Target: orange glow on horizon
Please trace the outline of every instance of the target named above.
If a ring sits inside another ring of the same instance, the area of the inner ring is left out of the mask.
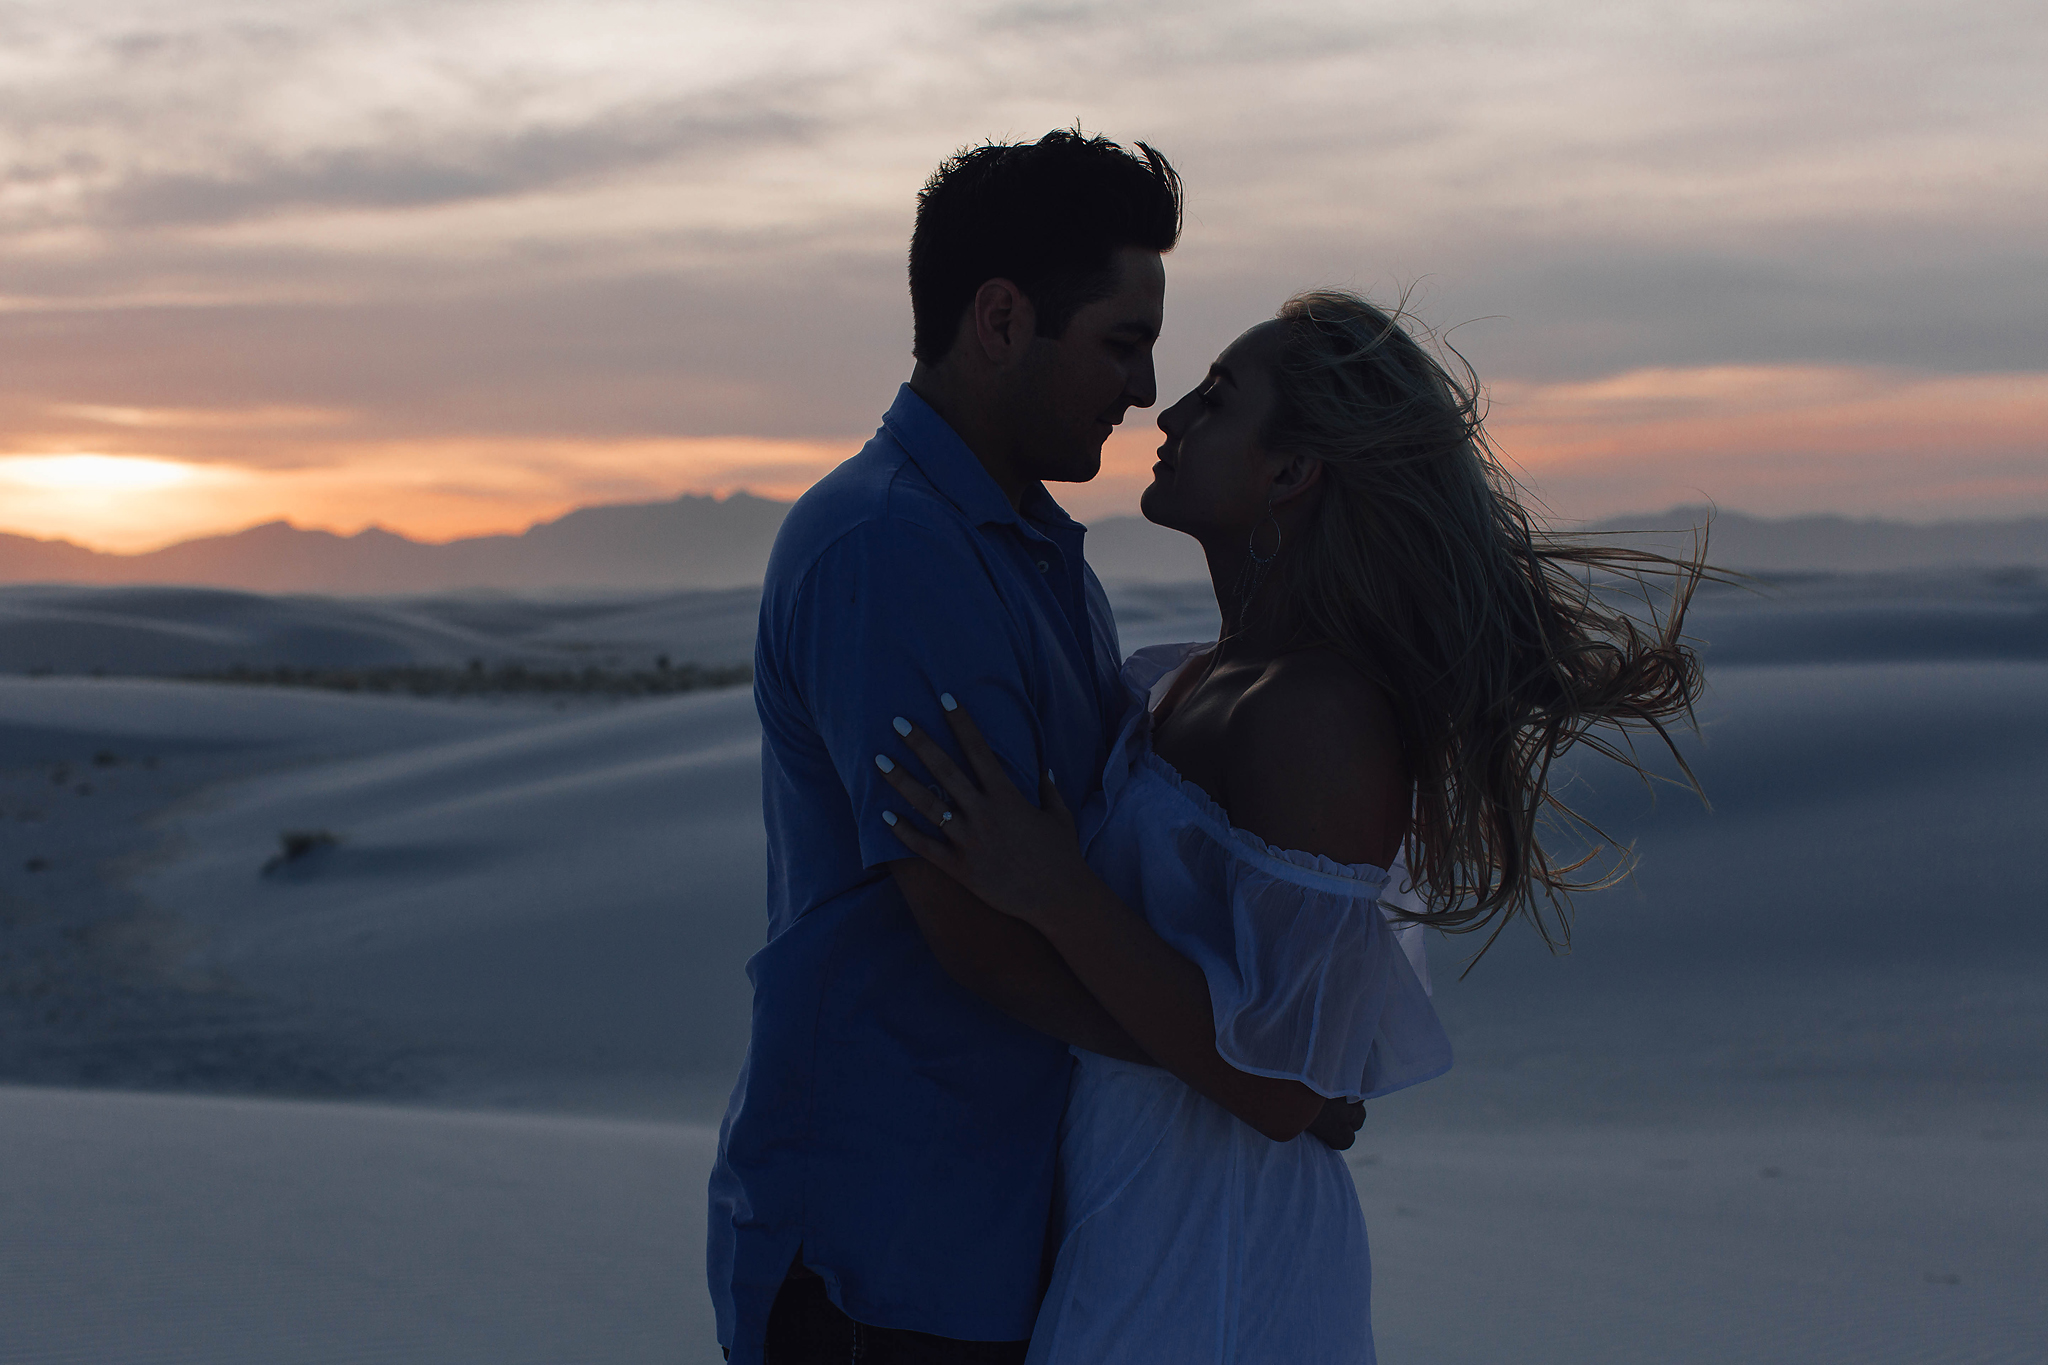
[[[43,493],[114,496],[175,487],[203,477],[203,470],[175,460],[84,453],[67,453],[51,455],[25,455],[0,458],[0,484]]]
[[[329,415],[285,408],[229,415],[95,407],[96,447],[79,450],[79,433],[22,434],[0,446],[0,530],[128,554],[278,519],[348,535],[374,525],[430,542],[522,530],[583,505],[663,500],[684,492],[794,498],[866,439],[791,441],[744,437],[610,440],[504,437],[338,440]],[[1652,368],[1584,382],[1551,384],[1505,381],[1490,386],[1489,431],[1512,467],[1560,516],[1591,518],[1703,500],[1766,515],[1830,510],[1906,517],[2015,516],[2048,511],[2048,374],[1918,375],[1843,366]],[[1102,473],[1088,485],[1055,485],[1054,494],[1083,520],[1135,513],[1160,440],[1152,412],[1134,413],[1106,444]],[[193,458],[185,449],[231,430],[290,466]],[[112,421],[148,449],[113,450],[104,426]]]
[[[373,525],[428,542],[520,531],[589,504],[657,501],[686,493],[723,495],[742,490],[770,498],[792,499],[861,444],[728,438],[608,441],[466,437],[321,445],[293,451],[300,463],[284,469],[155,457],[112,457],[112,464],[176,471],[179,477],[150,488],[101,485],[58,489],[37,484],[39,471],[101,456],[0,457],[0,532],[68,541],[99,551],[136,553],[278,520],[348,536]]]
[[[1566,516],[1592,517],[1709,500],[1740,510],[1776,515],[1829,511],[1915,520],[2013,517],[2048,513],[2048,374],[1920,375],[1876,369],[1811,366],[1730,366],[1635,371],[1590,382],[1555,384],[1500,383],[1490,387],[1489,432],[1514,469]]]

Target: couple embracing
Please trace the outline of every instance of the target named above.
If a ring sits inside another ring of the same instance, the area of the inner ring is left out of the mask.
[[[1648,634],[1601,610],[1575,569],[1631,568],[1628,553],[1559,543],[1535,531],[1479,430],[1475,393],[1388,313],[1350,294],[1306,293],[1228,345],[1196,388],[1169,406],[1144,515],[1202,545],[1223,619],[1220,640],[1121,653],[1107,598],[1083,558],[1084,535],[1044,486],[1093,478],[1114,425],[1157,400],[1152,358],[1182,206],[1178,175],[1156,151],[1058,131],[1032,144],[979,146],[946,162],[922,191],[909,259],[917,362],[871,443],[799,499],[779,534],[766,579],[755,662],[769,856],[769,943],[751,960],[752,1044],[724,1123],[711,1189],[708,1269],[722,1345],[741,1362],[1367,1362],[1373,1359],[1367,1231],[1344,1157],[1366,1099],[1433,1077],[1451,1065],[1416,935],[1502,923],[1569,884],[1534,837],[1551,758],[1594,724],[1653,725],[1684,710],[1698,683],[1672,618]]]

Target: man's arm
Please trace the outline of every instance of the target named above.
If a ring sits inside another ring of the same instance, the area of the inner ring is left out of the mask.
[[[994,910],[923,859],[907,858],[890,863],[890,871],[933,953],[952,979],[1005,1013],[1041,1033],[1100,1054],[1143,1064],[1154,1064],[1074,975],[1050,944],[1036,929]]]
[[[996,912],[920,859],[910,858],[883,818],[887,806],[898,802],[874,759],[899,741],[893,717],[937,723],[940,693],[951,688],[978,708],[994,752],[1015,757],[1017,774],[1035,772],[1040,739],[1007,609],[970,540],[911,519],[864,522],[836,540],[809,569],[792,611],[784,652],[788,679],[845,789],[865,867],[890,869],[933,953],[952,978],[997,1008],[1051,1037],[1125,1060],[1149,1060],[1077,981],[1041,934]]]

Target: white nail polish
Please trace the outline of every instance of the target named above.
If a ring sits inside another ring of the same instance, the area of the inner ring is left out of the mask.
[[[882,818],[886,824],[893,827],[897,824],[897,818],[891,811],[885,810],[882,813]]]
[[[957,709],[957,703],[954,698],[950,693],[941,693],[940,700],[943,707],[948,713]]]
[[[893,726],[900,736],[908,737],[912,729],[910,722],[899,716],[892,721]]]
[[[877,754],[873,760],[880,771],[886,774],[892,772],[895,767],[894,763],[884,755]]]

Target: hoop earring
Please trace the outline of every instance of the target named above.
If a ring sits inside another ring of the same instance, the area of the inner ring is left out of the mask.
[[[1269,513],[1265,521],[1254,526],[1248,537],[1247,552],[1252,561],[1262,566],[1270,564],[1279,554],[1283,541],[1283,534],[1276,515]],[[1266,556],[1259,556],[1255,548],[1257,532],[1268,521],[1274,526],[1275,532],[1273,550]]]
[[[1267,520],[1273,524],[1275,532],[1273,549],[1262,557],[1256,550],[1257,532],[1266,522],[1256,523],[1248,536],[1246,561],[1241,569],[1234,586],[1238,608],[1242,613],[1262,585],[1268,568],[1279,556],[1284,540],[1284,535],[1275,515],[1269,513]]]

